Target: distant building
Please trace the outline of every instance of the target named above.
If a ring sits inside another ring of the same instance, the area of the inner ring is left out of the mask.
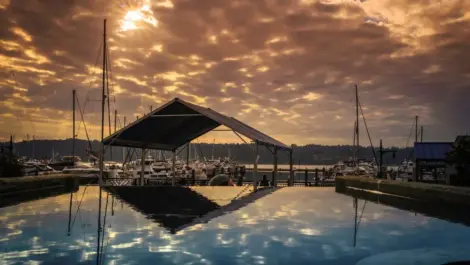
[[[470,136],[458,136],[454,142],[416,142],[414,145],[414,149],[415,171],[416,181],[423,182],[428,182],[445,184],[449,184],[450,182],[449,176],[455,174],[455,168],[447,163],[447,153],[451,151],[454,145],[465,139],[469,139]]]
[[[414,157],[416,169],[416,181],[421,182],[428,182],[439,183],[443,184],[448,183],[448,177],[451,172],[447,172],[452,170],[446,162],[447,153],[452,150],[454,142],[416,142],[414,145]]]

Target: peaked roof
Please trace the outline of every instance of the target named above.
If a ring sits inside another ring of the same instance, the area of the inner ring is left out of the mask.
[[[414,155],[416,160],[445,160],[448,152],[453,148],[453,143],[451,142],[415,142],[414,147]]]
[[[206,108],[189,103],[178,98],[176,98],[167,103],[104,139],[103,143],[107,145],[154,149],[173,150],[222,125],[223,125],[244,136],[262,145],[272,146],[291,151],[290,147],[232,117],[228,117],[209,108]]]

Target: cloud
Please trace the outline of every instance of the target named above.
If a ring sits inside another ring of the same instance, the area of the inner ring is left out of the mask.
[[[131,120],[147,111],[150,104],[155,108],[176,96],[238,118],[287,143],[305,144],[314,141],[324,144],[350,143],[354,119],[354,84],[358,84],[361,101],[374,142],[382,138],[387,145],[405,145],[414,116],[419,115],[427,140],[453,140],[456,134],[470,132],[466,114],[470,111],[468,101],[470,94],[470,70],[468,45],[470,20],[470,3],[458,0],[417,2],[408,0],[362,1],[250,1],[246,0],[230,1],[200,0],[196,2],[179,0],[151,1],[48,1],[28,0],[24,2],[8,1],[0,3],[0,59],[1,123],[17,123],[27,117],[38,126],[2,126],[0,137],[7,138],[9,133],[20,135],[39,133],[32,131],[46,120],[52,120],[49,130],[41,129],[44,138],[69,137],[69,130],[56,129],[69,123],[71,107],[71,90],[76,89],[83,106],[87,97],[86,118],[90,125],[99,126],[100,69],[102,62],[100,54],[104,16],[108,18],[108,40],[113,99],[112,103],[121,115]],[[361,143],[368,143],[366,135],[362,134]],[[127,17],[127,30],[122,28]]]

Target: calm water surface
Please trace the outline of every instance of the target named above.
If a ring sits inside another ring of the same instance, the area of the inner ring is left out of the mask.
[[[102,223],[106,212],[104,236],[100,248],[101,264],[339,264],[355,264],[360,260],[369,256],[390,251],[430,247],[468,246],[470,242],[470,228],[460,225],[368,202],[365,206],[363,200],[358,201],[358,229],[354,247],[355,215],[354,199],[345,195],[335,193],[333,188],[284,188],[268,195],[240,209],[213,219],[207,223],[190,226],[174,234],[158,223],[150,219],[126,204],[114,199],[103,191],[102,208]],[[0,264],[96,264],[97,242],[98,187],[82,188],[72,196],[73,205],[70,237],[67,233],[69,220],[69,194],[34,201],[0,209]],[[235,196],[236,192],[215,188],[206,194],[214,200]]]

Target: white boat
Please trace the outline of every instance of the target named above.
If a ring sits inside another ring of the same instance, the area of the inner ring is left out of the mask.
[[[148,156],[144,161],[144,178],[150,178],[155,172],[152,167],[154,160],[151,156]],[[136,178],[137,178],[141,177],[142,167],[142,159],[138,159],[130,163],[130,166],[132,166],[132,176]]]
[[[413,162],[413,161],[405,159],[402,163],[398,168],[397,180],[406,181],[412,181],[413,179],[414,170],[415,166]]]
[[[57,172],[51,167],[50,167],[46,164],[39,162],[41,161],[35,160],[29,160],[23,163],[23,165],[22,172],[23,170],[23,175],[28,176],[39,175],[52,174]]]
[[[152,164],[152,169],[156,172],[167,171],[171,169],[171,165],[165,160],[155,160]]]
[[[124,176],[124,172],[122,164],[117,162],[111,161],[105,161],[104,164],[104,170],[107,174],[107,177],[110,178],[119,178],[123,176]]]
[[[338,161],[333,167],[333,172],[335,173],[339,173],[342,175],[354,175],[356,168],[354,161]]]
[[[98,174],[98,176],[100,172],[99,168],[91,166],[91,165],[85,163],[79,162],[75,162],[75,165],[73,166],[67,167],[67,166],[63,168],[62,172],[68,174],[73,174],[71,173],[80,174]]]

